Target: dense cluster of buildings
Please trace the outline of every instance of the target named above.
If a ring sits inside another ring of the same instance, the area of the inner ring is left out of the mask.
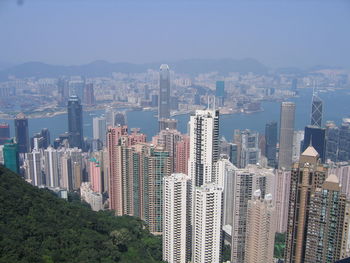
[[[266,124],[265,136],[251,130],[233,130],[232,140],[220,139],[219,132],[220,114],[216,107],[225,104],[224,82],[217,81],[215,96],[206,109],[196,110],[191,116],[188,125],[188,134],[181,134],[176,128],[177,122],[171,118],[170,72],[168,65],[161,65],[159,76],[159,91],[157,95],[159,133],[149,140],[139,129],[129,129],[125,115],[110,108],[106,109],[105,115],[93,118],[93,143],[87,144],[83,136],[82,107],[81,98],[93,104],[93,87],[78,79],[74,84],[73,92],[69,94],[69,85],[62,79],[59,84],[62,94],[68,94],[68,132],[51,142],[49,130],[45,129],[29,138],[27,117],[20,113],[15,120],[15,140],[11,139],[8,124],[0,124],[0,162],[13,171],[22,174],[26,181],[38,187],[46,187],[55,191],[78,192],[83,200],[94,210],[111,209],[117,216],[126,215],[139,217],[146,222],[149,230],[154,234],[163,236],[163,260],[170,263],[218,263],[223,261],[223,248],[229,246],[231,253],[229,261],[233,263],[274,262],[275,233],[285,234],[285,247],[284,260],[289,263],[308,262],[334,262],[342,258],[350,257],[349,225],[350,221],[350,119],[344,119],[340,128],[329,121],[322,127],[322,114],[323,102],[314,94],[312,102],[311,123],[302,131],[294,131],[295,104],[291,102],[281,102],[279,126],[276,120]]]

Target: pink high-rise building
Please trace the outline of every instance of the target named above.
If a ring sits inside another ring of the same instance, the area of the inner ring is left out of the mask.
[[[177,141],[176,149],[175,168],[175,172],[178,173],[182,173],[187,174],[188,172],[188,164],[190,148],[190,140],[189,136],[185,135],[184,135],[182,140],[178,142]]]
[[[120,155],[121,157],[121,149],[117,146],[120,144],[120,140],[122,136],[127,135],[127,126],[118,126],[120,127],[109,128],[107,134],[107,145],[109,160],[109,168],[108,166],[109,174],[109,205],[110,209],[115,211],[116,215],[123,215],[122,190],[122,175],[121,168],[122,170],[121,160]]]
[[[95,158],[91,158],[89,162],[89,169],[91,181],[92,188],[93,192],[100,193],[102,193],[101,174],[101,169],[99,161],[98,162]]]
[[[274,200],[275,204],[274,203],[276,210],[276,231],[280,233],[284,233],[287,231],[288,211],[289,201],[290,187],[291,173],[290,171],[282,170],[275,170],[275,176],[276,184],[274,196],[275,196]]]

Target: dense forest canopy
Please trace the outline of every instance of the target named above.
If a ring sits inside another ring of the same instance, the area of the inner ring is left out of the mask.
[[[8,263],[23,262],[101,262],[105,263],[114,262],[161,262],[161,239],[150,234],[145,225],[140,219],[128,216],[116,217],[109,211],[94,212],[87,206],[76,200],[69,202],[59,198],[49,190],[36,188],[27,183],[21,178],[4,167],[0,167],[0,262]]]

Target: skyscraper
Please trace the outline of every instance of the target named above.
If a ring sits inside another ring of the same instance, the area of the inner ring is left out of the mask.
[[[274,185],[275,177],[273,173],[273,169],[268,169],[255,165],[249,165],[244,169],[239,169],[235,171],[234,179],[233,198],[233,209],[231,250],[231,262],[240,263],[245,263],[245,249],[246,233],[248,225],[247,224],[247,215],[248,201],[252,198],[254,191],[260,189],[261,193],[261,196],[265,196],[266,194],[274,192]]]
[[[167,119],[170,118],[170,77],[169,66],[163,63],[160,67],[159,91],[158,115],[159,120],[163,118]]]
[[[26,153],[25,167],[26,175],[26,180],[35,186],[39,186],[44,185],[44,179],[42,165],[42,156],[41,152],[37,149],[33,149],[33,151],[29,153]]]
[[[341,189],[337,175],[331,174],[326,179],[321,188],[316,188],[314,193],[311,195],[311,199],[309,211],[309,215],[307,227],[305,257],[305,263],[313,263],[334,262],[341,259],[342,237],[346,203],[346,199],[345,194],[341,194]]]
[[[193,186],[202,186],[203,184],[212,182],[213,172],[213,164],[218,160],[219,154],[219,111],[211,110],[197,110],[195,114],[190,117],[190,148],[189,169],[188,173],[191,177]]]
[[[10,131],[9,124],[7,123],[0,123],[0,145],[4,144],[6,141],[10,139]]]
[[[321,127],[322,125],[322,119],[323,107],[323,103],[321,99],[315,94],[313,94],[312,100],[311,119],[311,124],[312,126]]]
[[[193,227],[192,260],[193,263],[201,263],[205,262],[210,263],[217,263],[221,262],[222,233],[221,235],[222,227],[222,207],[223,189],[215,184],[209,183],[195,188],[193,193],[194,195]]]
[[[68,104],[68,124],[69,140],[69,144],[71,148],[75,147],[82,148],[83,142],[83,118],[82,107],[80,101],[80,100],[77,96],[73,95],[69,97]]]
[[[223,81],[216,81],[216,86],[215,95],[217,102],[218,106],[222,106],[224,105],[225,89],[225,82]]]
[[[312,145],[318,153],[322,162],[325,162],[326,143],[326,139],[325,136],[326,132],[325,128],[323,128],[316,126],[306,126],[305,128],[303,145],[302,150],[302,152],[306,150],[306,148],[310,145]]]
[[[276,163],[276,157],[277,137],[277,122],[273,121],[271,122],[266,124],[265,129],[265,155],[268,161],[268,165],[271,167],[275,167]]]
[[[16,117],[14,121],[15,127],[15,134],[16,142],[18,145],[18,149],[19,153],[26,153],[30,151],[29,131],[28,130],[28,120],[23,113],[19,113]]]
[[[268,194],[263,198],[260,190],[255,190],[252,200],[248,200],[247,219],[247,229],[245,247],[245,263],[269,262],[273,262],[274,245],[275,235],[275,219],[275,208],[272,201],[272,195]]]
[[[163,260],[170,263],[186,263],[190,261],[191,245],[191,223],[190,219],[191,213],[191,179],[188,175],[177,173],[179,174],[173,174],[169,176],[165,176],[163,180],[163,256]]]
[[[278,166],[279,169],[283,167],[287,170],[291,168],[292,162],[292,158],[293,136],[294,129],[295,109],[295,104],[292,102],[281,102],[280,123],[279,155]]]
[[[245,167],[249,164],[255,164],[259,163],[261,154],[261,150],[259,148],[259,136],[258,132],[249,130],[250,129],[247,129],[242,131],[238,130],[235,130],[234,142],[239,146],[239,151],[236,152],[239,153],[238,163],[238,167],[240,168],[244,168]]]
[[[326,177],[327,169],[322,165],[317,151],[310,145],[302,154],[298,163],[294,163],[291,175],[290,193],[287,230],[285,253],[285,263],[300,263],[305,262],[307,233],[309,218],[310,220],[310,208],[312,204],[312,200],[311,196],[315,193],[316,188],[321,188]]]
[[[3,151],[4,163],[5,167],[11,170],[16,173],[19,173],[19,156],[18,147],[17,143],[13,143],[12,141],[9,141],[4,144]]]
[[[107,131],[106,118],[104,117],[94,117],[93,120],[93,138],[94,140],[98,140],[104,145],[106,145],[106,129]]]

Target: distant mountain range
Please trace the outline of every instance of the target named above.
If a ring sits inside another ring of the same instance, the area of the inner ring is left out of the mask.
[[[10,67],[0,70],[0,80],[4,81],[13,76],[17,78],[35,77],[42,78],[49,77],[72,76],[80,75],[88,77],[96,77],[111,76],[112,72],[131,73],[137,73],[144,72],[148,69],[153,69],[158,70],[161,63],[154,63],[136,64],[120,62],[121,63],[112,63],[100,60],[88,64],[71,66],[67,66],[51,65],[39,62],[30,62]],[[195,75],[200,73],[217,72],[221,74],[225,74],[232,72],[246,73],[250,72],[260,74],[268,73],[268,67],[254,59],[249,59],[191,59],[172,62],[163,62],[168,63],[171,69],[179,73],[186,73],[190,75]]]

